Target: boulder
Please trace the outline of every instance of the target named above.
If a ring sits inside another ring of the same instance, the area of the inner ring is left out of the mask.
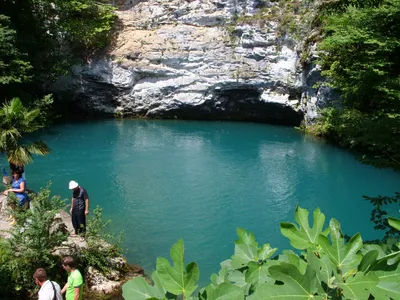
[[[89,267],[85,279],[87,284],[89,285],[91,290],[95,292],[101,293],[108,294],[112,293],[115,289],[119,288],[121,284],[118,280],[120,279],[120,274],[116,275],[113,276],[119,279],[115,280],[109,279],[99,271],[92,267]],[[120,273],[116,271],[112,273],[118,273]]]

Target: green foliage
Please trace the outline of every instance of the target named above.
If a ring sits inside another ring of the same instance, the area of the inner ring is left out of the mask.
[[[293,251],[285,251],[277,257],[270,258],[275,253],[276,249],[271,249],[269,243],[259,246],[252,233],[239,228],[237,232],[239,238],[235,243],[235,253],[232,258],[221,263],[221,269],[218,274],[211,275],[211,283],[200,291],[197,296],[183,295],[182,299],[218,300],[223,299],[247,299],[251,300],[280,299],[371,299],[396,299],[400,297],[400,243],[375,244],[365,245],[362,240],[360,234],[356,234],[347,243],[342,235],[339,222],[333,218],[329,223],[329,228],[324,228],[325,217],[318,208],[314,212],[314,224],[310,228],[308,220],[308,211],[298,207],[295,213],[297,224],[281,223],[281,233],[288,237],[293,247],[299,250],[303,250],[301,257]],[[144,278],[136,278],[126,283],[123,287],[123,295],[127,300],[136,299],[176,299],[183,294],[183,289],[175,289],[179,275],[186,275],[183,270],[183,243],[181,240],[171,248],[171,255],[174,261],[181,259],[179,270],[174,276],[159,278],[159,268],[152,274],[153,285],[149,285]],[[175,294],[170,294],[168,289],[174,290]],[[157,262],[166,260],[158,258]],[[398,220],[394,222],[398,226]]]
[[[32,276],[36,268],[44,267],[54,280],[60,279],[60,258],[54,254],[54,249],[66,241],[69,234],[66,230],[65,226],[56,215],[62,209],[66,209],[66,201],[57,196],[51,197],[50,182],[47,187],[41,189],[39,193],[29,195],[31,199],[31,208],[27,210],[16,208],[8,212],[16,218],[17,224],[10,230],[11,238],[5,239],[0,239],[0,287],[0,295],[9,295],[13,299],[19,295],[31,292],[36,288]],[[94,216],[88,219],[86,240],[89,247],[75,254],[80,262],[80,266],[83,270],[90,266],[106,273],[115,268],[117,263],[113,263],[112,258],[122,255],[121,245],[122,233],[118,236],[104,232],[110,221],[102,221],[102,211],[98,206],[94,211]],[[123,272],[128,270],[118,270]]]
[[[399,231],[400,231],[400,220],[392,217],[389,217],[388,220],[389,225],[395,229]]]
[[[49,153],[50,149],[44,142],[36,141],[29,144],[22,144],[21,141],[25,134],[36,131],[44,126],[43,116],[39,108],[33,109],[29,109],[23,105],[19,98],[15,98],[8,102],[4,103],[0,110],[0,151],[6,153],[8,161],[16,165],[25,165],[33,161],[33,154],[44,155]],[[47,97],[44,101],[50,102],[52,97]]]
[[[340,90],[343,100],[346,105],[364,112],[373,111],[380,109],[391,110],[400,108],[400,75],[398,71],[400,67],[400,61],[398,57],[400,53],[400,30],[397,25],[400,21],[400,0],[387,0],[377,7],[364,7],[360,8],[352,6],[348,7],[345,13],[332,15],[328,18],[324,30],[327,35],[319,47],[321,51],[321,63],[324,74],[332,80],[332,85]]]
[[[34,107],[40,111],[39,115],[36,119],[36,122],[42,127],[40,128],[45,127],[51,124],[54,118],[58,116],[54,116],[52,112],[52,106],[54,102],[54,100],[52,94],[48,94],[43,97],[44,98],[37,99],[33,101],[33,107]]]
[[[309,248],[313,248],[317,247],[319,235],[324,225],[325,220],[325,216],[321,213],[319,209],[315,209],[313,217],[314,221],[314,227],[310,228],[308,221],[308,211],[297,206],[295,217],[298,224],[300,224],[300,228],[297,228],[294,224],[290,223],[281,223],[281,230],[282,234],[291,240],[291,245],[296,248],[301,250]]]
[[[314,124],[306,128],[306,131],[314,135],[324,137],[338,145],[348,148],[362,154],[358,158],[364,163],[372,164],[377,167],[388,167],[400,169],[400,114],[394,113],[383,113],[379,112],[371,113],[364,113],[356,109],[339,108],[332,107],[321,110],[321,118]]]
[[[197,264],[192,262],[185,267],[184,262],[184,244],[182,238],[172,246],[170,253],[174,265],[170,265],[167,259],[159,257],[157,260],[156,269],[152,276],[154,286],[149,286],[142,277],[135,278],[127,283],[123,287],[123,295],[125,299],[148,299],[153,298],[158,299],[162,299],[167,292],[174,295],[183,295],[183,299],[190,297],[197,287],[196,283],[199,278],[199,270]]]
[[[113,7],[100,1],[90,0],[22,0],[16,1],[0,0],[1,11],[0,20],[0,93],[3,97],[1,101],[15,97],[21,98],[24,103],[28,103],[33,106],[36,98],[41,98],[48,94],[50,85],[61,75],[68,74],[74,64],[84,61],[88,61],[95,52],[108,44],[111,38],[110,31],[116,19]]]
[[[84,51],[85,55],[89,55],[98,49],[104,47],[108,42],[110,38],[110,32],[117,16],[114,13],[114,8],[110,5],[103,4],[93,0],[81,0],[77,1],[55,0],[54,4],[56,11],[56,15],[60,17],[57,21],[57,28],[66,34],[66,38],[75,49]]]
[[[39,193],[30,195],[31,199],[32,209],[30,210],[16,209],[11,212],[18,222],[11,230],[11,238],[6,240],[0,245],[4,263],[1,268],[10,276],[7,281],[14,290],[27,290],[35,288],[32,279],[32,275],[37,267],[44,267],[50,270],[59,264],[56,258],[51,254],[54,247],[60,245],[62,241],[66,240],[68,234],[63,234],[62,231],[56,230],[56,221],[54,217],[61,209],[65,208],[65,202],[58,197],[50,197],[50,184],[46,187],[41,189]]]
[[[10,28],[10,22],[9,17],[4,15],[0,14],[0,84],[5,84],[25,82],[30,80],[29,72],[32,67],[29,62],[23,59],[23,55],[19,51],[16,44],[16,31]]]
[[[327,15],[335,14],[344,12],[350,7],[359,8],[372,7],[376,7],[380,5],[385,1],[383,0],[328,0],[326,1],[322,1],[319,5],[319,9],[322,14]]]
[[[278,23],[277,32],[278,37],[289,35],[299,40],[303,39],[310,33],[312,21],[315,17],[316,10],[314,9],[314,0],[282,0],[278,1],[274,1],[268,5],[261,5],[255,14],[251,15],[244,14],[235,18],[235,24],[249,24],[263,28],[268,26],[270,22],[274,22]]]
[[[400,21],[400,0],[333,0],[321,2],[318,8],[318,17],[324,38],[319,45],[320,63],[322,67],[322,72],[329,80],[327,84],[339,91],[342,99],[340,106],[331,107],[323,110],[321,119],[305,130],[314,134],[325,137],[337,144],[356,151],[362,154],[361,161],[380,167],[389,167],[400,169],[400,72],[400,30],[398,25]]]
[[[11,278],[11,274],[10,270],[7,266],[7,262],[8,254],[7,244],[6,240],[1,237],[0,238],[0,282],[2,283],[0,286],[0,295],[5,295],[9,294],[12,289],[13,291],[12,281],[8,280]]]
[[[91,266],[99,270],[104,273],[107,273],[112,270],[112,263],[109,259],[123,255],[122,254],[122,250],[120,246],[122,241],[123,232],[119,233],[119,235],[115,235],[106,231],[107,226],[111,223],[111,220],[103,221],[102,216],[102,210],[98,205],[93,212],[93,216],[88,219],[87,224],[85,237],[88,245],[87,249],[83,249],[77,254],[82,266],[85,268]]]
[[[306,38],[310,32],[313,19],[315,18],[314,0],[282,0],[278,2],[279,9],[275,9],[275,15],[274,19],[278,22],[278,28],[277,28],[279,36],[290,35],[298,40],[302,40]]]

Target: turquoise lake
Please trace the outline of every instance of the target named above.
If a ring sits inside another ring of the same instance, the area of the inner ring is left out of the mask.
[[[207,284],[211,273],[219,271],[219,263],[233,255],[237,226],[254,232],[259,244],[268,242],[279,251],[289,247],[289,242],[280,234],[279,225],[281,221],[294,222],[294,212],[297,205],[312,211],[318,206],[327,218],[326,225],[333,216],[341,222],[343,232],[351,236],[359,231],[364,239],[380,238],[369,219],[372,206],[361,195],[391,195],[400,190],[400,174],[389,170],[381,170],[360,163],[348,152],[302,134],[292,128],[251,123],[148,120],[106,120],[58,125],[35,136],[46,142],[54,151],[46,157],[36,157],[35,163],[26,167],[28,187],[37,190],[51,180],[53,193],[69,199],[68,181],[75,180],[88,190],[92,210],[98,205],[102,207],[104,219],[112,219],[110,230],[114,232],[125,231],[124,247],[128,249],[127,256],[130,262],[143,266],[148,275],[154,270],[157,256],[162,256],[170,259],[169,252],[171,246],[181,237],[185,241],[186,263],[195,261],[199,264],[201,276],[200,286]],[[392,207],[391,215],[399,216],[398,207]]]

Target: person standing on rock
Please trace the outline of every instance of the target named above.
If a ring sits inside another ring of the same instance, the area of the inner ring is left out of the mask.
[[[38,293],[38,300],[63,300],[61,293],[61,290],[59,284],[53,281],[48,280],[46,271],[42,268],[38,268],[35,272],[33,276],[36,285],[37,284],[40,288],[40,289]]]
[[[89,197],[87,191],[76,182],[71,180],[69,183],[69,189],[72,190],[72,199],[70,211],[72,219],[72,224],[74,228],[74,235],[79,235],[77,234],[85,233],[86,229],[86,217],[89,213]]]
[[[62,259],[62,266],[64,270],[68,273],[68,278],[67,282],[61,291],[62,294],[66,293],[66,300],[82,300],[83,286],[83,278],[80,272],[77,268],[77,266],[75,261],[72,257],[68,256]]]

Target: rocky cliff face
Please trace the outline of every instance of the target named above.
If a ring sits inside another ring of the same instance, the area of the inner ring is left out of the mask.
[[[318,68],[312,65],[305,70],[300,67],[296,43],[289,38],[280,38],[276,32],[277,24],[273,21],[257,21],[256,16],[262,6],[265,11],[276,4],[261,0],[157,0],[123,2],[125,8],[118,11],[120,30],[107,54],[96,58],[86,65],[74,67],[73,76],[59,81],[54,88],[59,97],[63,97],[85,111],[110,114],[167,118],[220,119],[245,120],[294,125],[298,125],[302,120],[315,118],[316,107],[324,103],[329,96],[329,91],[317,90],[312,87],[320,78]],[[238,16],[246,16],[247,22],[238,22]]]

